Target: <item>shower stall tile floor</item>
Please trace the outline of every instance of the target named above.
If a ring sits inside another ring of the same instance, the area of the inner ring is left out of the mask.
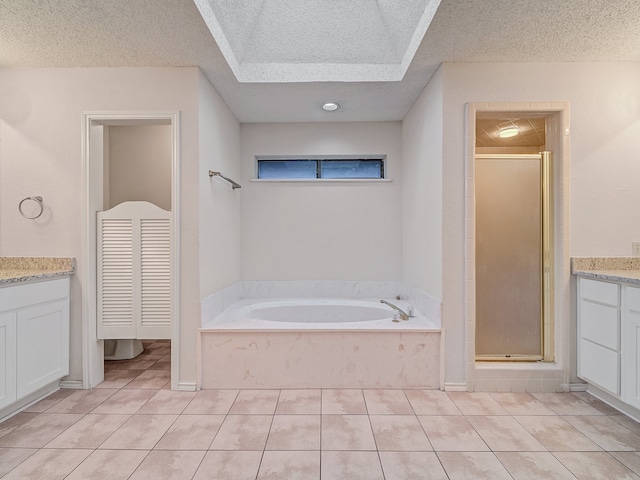
[[[0,425],[0,479],[190,479],[242,480],[247,479],[312,480],[509,479],[640,479],[640,425],[585,393],[536,394],[518,393],[449,393],[433,390],[319,389],[287,390],[208,390],[196,392],[176,392],[169,390],[168,345],[153,344],[139,357],[129,362],[109,362],[104,383],[91,391],[60,390]]]

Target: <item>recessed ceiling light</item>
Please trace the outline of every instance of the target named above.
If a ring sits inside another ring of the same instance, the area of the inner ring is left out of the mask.
[[[505,127],[500,129],[499,133],[499,137],[502,138],[509,138],[515,136],[519,134],[519,130],[517,126],[514,125],[512,126]]]
[[[326,111],[330,111],[328,112],[334,111],[340,108],[340,105],[337,103],[332,102],[328,102],[328,103],[323,104],[322,108]]]

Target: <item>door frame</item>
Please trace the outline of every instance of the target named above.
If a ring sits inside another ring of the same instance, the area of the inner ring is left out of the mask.
[[[163,124],[171,126],[172,145],[171,150],[171,206],[172,210],[171,249],[171,388],[177,391],[179,384],[180,341],[180,144],[180,112],[176,110],[166,111],[100,111],[82,112],[83,198],[81,284],[82,288],[82,357],[83,371],[82,388],[87,389],[93,388],[104,380],[104,344],[97,339],[97,271],[96,212],[103,209],[104,163],[104,126],[143,125],[154,125]]]
[[[465,354],[466,391],[485,390],[495,391],[495,383],[499,377],[502,382],[513,382],[512,388],[520,388],[525,383],[527,389],[540,391],[544,388],[551,388],[545,382],[561,383],[567,390],[570,384],[571,358],[570,286],[569,213],[570,199],[569,176],[569,102],[533,102],[495,103],[479,102],[466,104],[465,187]],[[546,119],[546,144],[544,149],[553,152],[553,185],[551,193],[554,199],[553,214],[553,249],[555,253],[553,261],[554,271],[552,281],[554,303],[553,310],[553,362],[528,364],[520,366],[504,362],[492,365],[489,372],[482,371],[482,376],[478,376],[475,347],[476,312],[475,307],[475,197],[476,118],[478,113],[493,113],[497,112],[523,116],[544,115]],[[495,370],[511,370],[514,375],[500,376]]]

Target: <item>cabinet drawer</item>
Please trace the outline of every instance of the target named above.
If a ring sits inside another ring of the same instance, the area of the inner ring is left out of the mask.
[[[620,348],[620,310],[616,307],[607,306],[583,300],[580,300],[580,337],[618,352]]]
[[[57,279],[25,284],[11,285],[6,287],[0,288],[0,306],[3,311],[9,311],[18,309],[33,305],[36,303],[42,303],[59,300],[69,296],[69,288],[70,281],[68,277]]]
[[[580,297],[586,299],[602,303],[616,307],[620,305],[619,285],[606,282],[580,278],[579,284],[580,292]]]
[[[632,310],[640,313],[640,288],[630,287],[626,287],[626,306],[628,310]]]
[[[580,352],[578,364],[578,376],[607,390],[616,395],[620,395],[620,354],[601,346],[586,340],[580,340]]]

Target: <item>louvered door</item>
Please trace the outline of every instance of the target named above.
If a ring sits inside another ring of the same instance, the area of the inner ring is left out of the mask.
[[[107,211],[99,212],[97,217],[98,235],[98,339],[156,339],[171,338],[171,213],[147,202],[125,202]]]

